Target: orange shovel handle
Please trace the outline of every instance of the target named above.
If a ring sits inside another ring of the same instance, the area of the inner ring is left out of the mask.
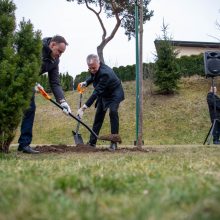
[[[87,87],[81,87],[80,84],[80,82],[77,87],[77,91],[81,94],[83,94],[85,92],[86,88]]]
[[[50,100],[51,98],[41,86],[37,85],[38,90],[46,99]]]

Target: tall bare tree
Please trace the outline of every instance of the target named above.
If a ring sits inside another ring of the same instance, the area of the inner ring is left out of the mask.
[[[101,61],[104,63],[104,58],[103,51],[105,47],[114,37],[119,27],[121,27],[125,29],[125,34],[128,38],[129,41],[133,35],[134,37],[135,35],[135,0],[68,0],[66,1],[72,2],[76,2],[80,5],[85,5],[90,11],[94,13],[98,20],[102,30],[102,38],[101,42],[97,47],[97,53],[99,56]],[[107,30],[101,16],[102,13],[105,13],[107,18],[115,18],[115,24],[109,35],[107,34]],[[150,0],[143,0],[143,23],[145,23],[148,19],[149,21],[152,15],[153,17],[153,11],[149,11],[147,7],[150,2]]]

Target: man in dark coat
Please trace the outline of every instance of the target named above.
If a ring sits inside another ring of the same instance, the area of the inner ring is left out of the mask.
[[[109,110],[110,121],[111,127],[111,134],[119,134],[119,121],[118,110],[120,102],[124,100],[124,93],[122,85],[120,80],[112,69],[108,66],[100,62],[99,57],[94,54],[90,54],[87,58],[87,64],[89,69],[88,69],[91,75],[86,81],[81,83],[81,86],[88,86],[93,83],[94,90],[92,94],[83,106],[78,110],[77,114],[82,118],[84,111],[89,107],[96,101],[96,106],[97,108],[93,125],[93,131],[98,135],[102,126],[105,116],[108,108]],[[97,140],[93,135],[90,135],[89,145],[95,147]],[[117,147],[117,143],[111,142],[110,149],[115,150]]]
[[[63,108],[64,113],[68,114],[71,110],[65,99],[63,91],[60,83],[59,74],[59,58],[65,50],[68,44],[62,36],[57,35],[49,38],[44,38],[42,42],[43,43],[42,52],[42,62],[40,75],[47,72],[48,73],[49,83],[52,91],[56,99],[56,101],[60,103]],[[32,139],[32,132],[35,114],[36,107],[35,102],[35,94],[33,94],[30,105],[29,109],[25,113],[22,121],[21,128],[21,133],[18,141],[19,145],[17,150],[26,153],[39,153],[39,151],[33,150],[30,146]]]
[[[207,95],[207,100],[209,111],[210,117],[212,124],[214,121],[214,119],[217,119],[215,125],[213,132],[213,144],[220,144],[220,139],[219,141],[220,133],[220,98],[216,95],[217,93],[217,88],[212,86],[208,94]]]

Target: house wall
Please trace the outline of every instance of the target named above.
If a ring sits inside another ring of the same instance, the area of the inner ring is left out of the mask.
[[[187,56],[194,55],[198,55],[205,52],[206,51],[220,51],[220,48],[210,48],[206,47],[208,48],[200,47],[189,47],[175,46],[176,49],[179,53],[177,57],[179,58],[180,57],[185,55]]]

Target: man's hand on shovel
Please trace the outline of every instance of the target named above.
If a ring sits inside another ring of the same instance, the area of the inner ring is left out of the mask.
[[[84,104],[81,108],[79,108],[77,112],[77,116],[81,119],[82,119],[84,112],[88,107]]]
[[[71,111],[70,107],[66,101],[62,101],[64,102],[61,102],[61,106],[63,107],[63,111],[66,115],[70,115],[68,114],[72,112]]]
[[[38,92],[40,92],[44,97],[52,102],[62,109],[65,114],[68,115],[70,115],[68,114],[72,112],[71,111],[70,107],[67,102],[64,99],[60,101],[62,102],[59,104],[52,100],[50,96],[46,93],[43,87],[38,83],[36,83],[35,87],[35,91]]]
[[[77,117],[80,119],[82,119],[84,112],[88,107],[84,104],[81,108],[81,104],[82,94],[85,92],[86,88],[86,82],[82,82],[78,84],[77,89],[77,90],[80,94],[80,102],[79,109],[77,111]]]

